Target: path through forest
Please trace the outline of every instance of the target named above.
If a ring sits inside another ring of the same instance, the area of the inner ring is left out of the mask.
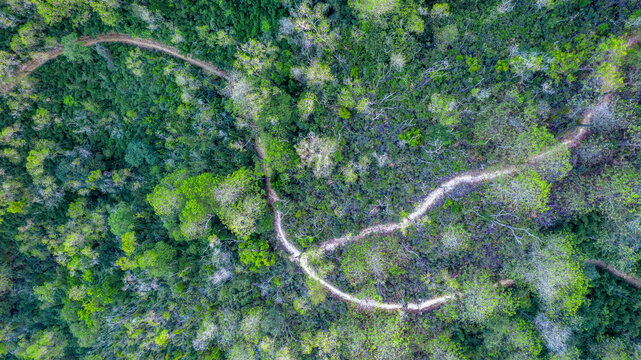
[[[109,33],[91,37],[82,37],[77,41],[84,46],[92,46],[101,43],[119,43],[132,45],[144,49],[158,51],[182,60],[200,68],[211,74],[226,79],[228,82],[232,80],[231,75],[227,72],[210,63],[194,58],[190,55],[183,55],[175,48],[150,39],[144,39],[132,37],[126,34],[114,33]],[[12,75],[12,79],[0,85],[0,93],[6,93],[12,90],[15,86],[23,77],[28,75],[48,61],[56,58],[62,54],[63,50],[62,45],[41,53],[36,53],[32,56],[32,60],[25,63]]]
[[[312,258],[323,256],[325,252],[332,251],[345,244],[357,241],[374,234],[385,234],[399,231],[419,219],[456,188],[464,184],[476,184],[493,180],[500,177],[514,174],[552,154],[562,146],[574,147],[587,135],[588,131],[585,126],[590,124],[594,111],[601,105],[606,104],[611,100],[608,93],[594,107],[583,116],[580,127],[568,133],[556,146],[529,158],[522,166],[509,166],[494,170],[488,170],[461,174],[439,185],[422,200],[410,214],[399,222],[376,225],[364,229],[354,236],[344,236],[324,242],[317,250],[302,252],[289,240],[283,227],[283,214],[273,206],[280,199],[271,186],[269,175],[264,176],[268,203],[274,215],[273,225],[276,236],[283,249],[288,253],[290,261],[295,262],[307,276],[317,282],[331,294],[337,298],[365,309],[396,310],[419,312],[433,309],[456,297],[455,293],[413,303],[392,303],[360,298],[342,291],[321,277],[311,265]],[[140,48],[158,51],[192,64],[213,75],[232,81],[232,75],[208,62],[183,55],[176,49],[153,40],[136,38],[124,34],[111,33],[92,37],[83,37],[78,40],[82,46],[92,46],[99,43],[116,43],[129,44]],[[19,68],[8,81],[0,84],[0,91],[5,94],[11,91],[20,80],[47,62],[56,58],[62,54],[62,48],[58,47],[39,54]],[[641,289],[641,280],[621,272],[599,260],[586,260],[586,262],[608,272],[635,287]],[[265,174],[271,174],[264,161],[265,152],[263,146],[258,139],[255,144],[255,149],[261,162],[265,168]],[[505,287],[513,285],[513,280],[503,280],[499,283]],[[637,43],[638,39],[634,37],[628,41],[628,47]]]

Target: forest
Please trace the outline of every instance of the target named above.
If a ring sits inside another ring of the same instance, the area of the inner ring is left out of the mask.
[[[263,360],[581,360],[641,360],[641,0],[1,0],[0,9],[0,359]]]

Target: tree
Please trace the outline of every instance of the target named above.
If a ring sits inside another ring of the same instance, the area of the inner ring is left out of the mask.
[[[520,318],[497,317],[490,322],[485,328],[483,335],[484,340],[483,345],[487,352],[485,352],[493,358],[505,358],[509,360],[528,359],[537,358],[543,349],[541,341],[533,325],[529,322]]]
[[[274,59],[274,55],[276,48],[270,45],[266,45],[258,41],[252,39],[240,46],[239,50],[236,53],[236,59],[234,66],[240,71],[250,76],[259,74],[268,69],[272,66]]]
[[[450,16],[450,8],[448,3],[435,3],[432,8],[430,14],[432,17],[437,18],[441,18]]]
[[[406,334],[409,329],[403,318],[395,314],[387,314],[381,313],[376,316],[356,315],[353,313],[348,315],[344,315],[337,330],[341,338],[346,339],[343,342],[343,353],[346,358],[362,360],[407,359],[411,356],[409,346],[409,342]]]
[[[99,207],[95,208],[89,207],[89,201],[84,198],[79,198],[70,204],[67,213],[67,221],[48,234],[47,238],[42,240],[58,263],[66,267],[72,276],[85,273],[98,264],[98,253],[95,246],[101,242],[107,229],[103,209]]]
[[[328,65],[317,60],[314,60],[310,65],[302,70],[304,74],[306,80],[309,85],[315,86],[319,86],[334,80],[330,67]]]
[[[255,357],[255,353],[254,349],[250,346],[241,342],[236,342],[233,346],[229,352],[227,359],[232,360],[243,360],[252,359]]]
[[[254,271],[259,269],[264,266],[269,266],[275,263],[276,260],[274,254],[268,251],[269,247],[268,243],[262,240],[248,238],[238,244],[239,254],[239,259],[241,263],[249,267],[250,270]]]
[[[12,74],[14,68],[18,63],[15,58],[15,55],[5,51],[0,51],[0,79],[3,80]]]
[[[536,162],[534,167],[536,172],[541,175],[542,179],[549,182],[560,180],[568,174],[572,170],[572,166],[570,162],[571,154],[567,146],[563,145],[558,145],[547,152],[545,156]]]
[[[126,254],[128,256],[132,255],[135,250],[136,242],[135,232],[131,231],[130,232],[124,233],[121,237],[121,248]]]
[[[133,229],[134,220],[134,216],[130,208],[127,204],[123,203],[119,203],[114,210],[110,214],[107,221],[111,231],[115,236],[119,237],[123,235],[127,232]]]
[[[314,176],[319,177],[326,177],[330,175],[334,166],[334,157],[338,150],[338,143],[335,139],[317,137],[314,133],[310,133],[306,138],[299,142],[296,146],[296,151],[302,163],[306,166],[313,167]]]
[[[180,223],[180,233],[187,239],[194,239],[206,235],[208,223],[213,216],[217,216],[226,227],[241,239],[247,239],[255,231],[257,220],[265,214],[266,205],[256,179],[251,171],[244,169],[240,169],[225,177],[217,176],[207,173],[192,177],[186,177],[186,173],[180,171],[169,175],[147,196],[147,200],[154,208],[157,214],[167,217],[166,224],[170,226],[177,213]]]
[[[77,34],[72,33],[61,38],[61,42],[63,46],[63,54],[69,61],[76,62],[85,62],[89,61],[91,57],[89,49],[78,42]]]
[[[460,345],[452,341],[446,334],[443,334],[438,337],[429,341],[427,344],[427,350],[431,355],[433,360],[464,360],[468,359],[464,356]]]
[[[622,167],[607,167],[596,180],[596,186],[598,190],[593,193],[593,200],[598,206],[601,211],[610,219],[614,221],[625,219],[628,215],[641,213],[641,176],[637,170],[627,165]]]
[[[592,345],[593,352],[597,355],[599,359],[606,360],[633,360],[639,358],[641,355],[641,348],[637,343],[635,347],[634,340],[614,337],[609,337]]]
[[[565,234],[557,234],[546,237],[542,245],[536,247],[529,255],[529,260],[526,265],[520,264],[513,268],[514,275],[532,286],[551,314],[560,314],[566,316],[573,316],[584,301],[588,291],[588,285],[583,273],[581,264],[578,260],[569,235]]]
[[[250,344],[257,345],[262,337],[261,330],[261,323],[264,319],[263,310],[261,307],[256,307],[249,310],[243,318],[240,323],[239,332],[242,337]]]
[[[139,167],[145,162],[149,165],[155,165],[158,160],[155,152],[152,147],[142,141],[138,139],[136,139],[129,142],[126,149],[124,159],[127,164],[135,168]]]
[[[459,36],[459,32],[457,26],[454,24],[449,24],[435,30],[435,39],[437,47],[440,51],[445,51],[448,47],[456,42]]]
[[[311,92],[306,92],[301,98],[298,103],[298,109],[302,117],[306,119],[313,113],[315,106],[317,102],[317,98],[315,94]]]
[[[65,353],[64,351],[68,343],[62,336],[56,332],[51,330],[43,330],[33,335],[28,343],[24,340],[20,342],[17,354],[18,357],[23,359],[38,360],[47,360],[62,359]]]
[[[290,35],[294,30],[302,34],[303,38],[303,46],[308,47],[313,44],[320,48],[325,48],[333,52],[336,46],[337,31],[331,31],[329,23],[323,14],[327,8],[327,4],[317,3],[312,10],[306,2],[302,2],[296,10],[292,11],[292,19],[281,23],[281,35]]]
[[[150,275],[154,277],[167,278],[175,272],[177,251],[170,245],[159,240],[152,249],[146,251],[135,259],[137,266],[148,271]]]
[[[287,170],[294,169],[298,163],[298,159],[291,144],[279,138],[263,133],[261,137],[261,143],[264,147],[265,151],[265,156],[263,160],[267,169],[283,173],[287,171]]]
[[[143,62],[141,58],[143,57],[141,50],[137,48],[129,51],[125,61],[127,67],[134,75],[138,77],[142,77],[143,73]]]
[[[470,234],[465,228],[463,224],[449,224],[443,233],[441,237],[441,242],[446,249],[450,251],[454,251],[465,250],[469,246],[470,238]]]
[[[512,178],[501,178],[497,180],[489,186],[489,195],[493,198],[507,205],[514,210],[525,213],[532,212],[542,212],[547,210],[548,197],[550,190],[550,185],[535,171],[528,168]]]
[[[371,18],[377,19],[386,14],[396,9],[398,5],[398,0],[350,0],[349,4],[357,10],[362,18],[366,19]]]
[[[0,297],[1,297],[9,291],[10,291],[13,283],[11,274],[11,270],[9,266],[2,264],[4,265],[0,265]]]
[[[431,101],[429,107],[430,111],[441,125],[449,126],[453,126],[457,125],[460,120],[457,111],[456,113],[457,104],[453,97],[448,96],[435,93],[431,97]]]
[[[515,138],[513,147],[510,152],[510,159],[515,162],[521,162],[525,160],[529,157],[540,153],[558,144],[553,135],[549,133],[545,127],[540,127],[536,125],[532,125],[527,130],[522,132]]]
[[[469,269],[464,275],[454,283],[460,293],[457,300],[452,302],[447,303],[439,309],[437,314],[442,318],[450,321],[459,320],[469,323],[476,324],[482,324],[500,314],[511,314],[515,311],[514,300],[501,286],[497,286],[496,282],[492,280],[488,272],[481,270],[473,270]]]
[[[623,85],[623,77],[620,73],[619,68],[621,66],[623,58],[624,58],[628,51],[628,47],[624,38],[617,38],[613,36],[608,38],[598,46],[598,58],[601,62],[596,67],[596,78],[600,86],[601,93],[607,93],[619,90]]]
[[[555,354],[564,354],[567,350],[567,343],[571,335],[571,331],[568,327],[558,323],[549,318],[543,313],[539,313],[536,317],[534,321],[537,329],[543,338],[548,349]]]

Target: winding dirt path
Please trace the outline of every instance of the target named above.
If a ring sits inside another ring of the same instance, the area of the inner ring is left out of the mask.
[[[516,173],[524,168],[545,158],[563,146],[572,147],[577,145],[589,132],[584,126],[579,128],[567,134],[557,146],[530,158],[524,165],[507,167],[497,170],[462,174],[444,182],[426,196],[407,217],[396,223],[390,223],[372,226],[364,229],[354,236],[345,236],[327,241],[316,250],[303,253],[289,240],[283,227],[283,214],[273,206],[280,200],[271,186],[269,176],[265,176],[265,182],[268,204],[274,215],[273,225],[277,240],[289,256],[290,261],[297,263],[306,275],[317,282],[336,298],[365,309],[395,310],[415,312],[427,311],[436,308],[457,296],[455,293],[413,303],[391,303],[359,298],[343,291],[321,277],[311,264],[311,258],[322,255],[348,243],[357,241],[373,234],[393,233],[411,225],[416,220],[423,216],[450,192],[462,184],[476,184]],[[90,46],[100,43],[119,43],[132,45],[144,49],[155,50],[185,61],[227,81],[233,81],[230,74],[210,63],[181,54],[177,49],[152,40],[135,38],[125,34],[111,33],[92,37],[83,37],[78,40],[82,46]],[[58,47],[34,56],[33,60],[22,65],[7,82],[0,84],[0,91],[7,94],[23,78],[47,62],[56,58],[62,54],[62,48]],[[641,280],[621,272],[599,260],[587,260],[585,261],[622,279],[627,283],[641,289]],[[259,139],[255,142],[255,149],[267,175],[271,174],[264,161],[265,153],[264,148]],[[594,109],[585,114],[581,121],[581,125],[590,125]],[[512,286],[514,282],[508,279],[499,281],[500,286],[507,287]],[[610,102],[610,95],[605,95],[598,104]],[[637,37],[628,41],[628,47],[637,43]]]
[[[438,186],[424,198],[408,216],[395,223],[376,225],[362,229],[357,235],[348,235],[330,240],[320,245],[319,252],[330,252],[346,244],[358,241],[373,234],[388,234],[401,230],[422,217],[437,204],[446,197],[446,195],[458,187],[465,184],[470,185],[491,181],[497,178],[514,174],[552,155],[564,147],[570,148],[576,146],[588,133],[586,126],[590,124],[594,113],[610,101],[610,94],[603,97],[594,107],[584,115],[578,127],[566,134],[558,144],[538,154],[531,156],[520,166],[508,166],[496,171],[471,172],[462,174],[448,180]]]
[[[641,290],[641,279],[637,278],[625,273],[618,270],[611,265],[607,265],[604,261],[591,259],[589,259],[584,261],[586,262],[584,263],[592,265],[601,270],[606,271],[612,275],[619,278],[623,281],[635,288]]]
[[[94,37],[82,37],[78,40],[81,45],[86,46],[92,46],[99,43],[118,43],[132,45],[144,49],[158,51],[182,60],[200,68],[206,72],[231,82],[231,75],[225,71],[217,67],[211,63],[194,58],[189,54],[184,56],[175,48],[153,40],[132,37],[126,34],[116,33],[108,33]],[[0,92],[5,93],[10,92],[20,80],[41,66],[48,61],[56,58],[62,54],[63,50],[62,46],[60,46],[41,53],[37,53],[33,55],[33,59],[19,67],[10,80],[4,83],[0,84]]]

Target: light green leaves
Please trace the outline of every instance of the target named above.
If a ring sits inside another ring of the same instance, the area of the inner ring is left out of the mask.
[[[374,18],[376,19],[396,9],[398,5],[398,0],[350,0],[349,4],[357,10],[362,18]]]
[[[502,178],[491,184],[488,195],[501,202],[513,209],[522,212],[542,212],[547,210],[548,198],[551,186],[535,171],[531,169],[527,169],[515,177],[511,178]]]
[[[207,173],[192,177],[186,177],[185,173],[181,171],[171,174],[165,178],[161,182],[147,198],[157,214],[166,217],[168,222],[177,215],[180,223],[180,233],[187,239],[195,239],[207,234],[207,225],[213,216],[217,216],[225,226],[239,238],[246,239],[254,232],[256,225],[256,220],[266,212],[266,205],[256,179],[248,169],[240,169],[224,178]]]

